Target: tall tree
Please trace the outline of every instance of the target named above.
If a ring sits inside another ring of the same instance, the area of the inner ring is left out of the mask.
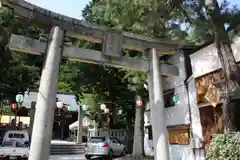
[[[217,1],[218,0],[205,0],[205,3],[207,11],[207,15],[210,20],[213,27],[214,36],[215,36],[214,42],[215,42],[218,54],[222,66],[223,74],[224,72],[225,84],[225,92],[223,108],[224,118],[224,124],[225,132],[240,130],[240,126],[237,122],[237,117],[240,112],[240,109],[238,109],[240,104],[240,100],[233,100],[230,95],[234,91],[240,87],[240,69],[238,65],[236,63],[231,46],[231,42],[228,35],[228,31],[225,29],[225,25],[226,21],[224,19],[220,18],[222,15],[221,10]]]

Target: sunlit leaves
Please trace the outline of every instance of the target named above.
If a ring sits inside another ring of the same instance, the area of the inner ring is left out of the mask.
[[[215,137],[214,137],[209,146],[207,146],[206,153],[206,159],[209,160],[217,160],[215,159],[222,160],[235,160],[239,159],[240,152],[239,147],[240,149],[240,133],[238,132],[234,133],[228,134],[218,135]]]

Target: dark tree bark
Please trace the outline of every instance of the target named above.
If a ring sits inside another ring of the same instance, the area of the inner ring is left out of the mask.
[[[225,93],[223,106],[224,122],[224,128],[225,132],[239,130],[239,127],[237,121],[237,116],[236,116],[239,111],[239,109],[237,108],[239,104],[239,100],[233,100],[230,94],[234,91],[239,88],[240,82],[240,69],[238,65],[236,64],[231,46],[231,42],[228,36],[228,33],[224,26],[224,20],[222,19],[221,12],[219,5],[217,1],[218,0],[205,0],[205,4],[207,9],[207,15],[210,20],[211,20],[215,37],[215,42],[218,54],[222,67],[224,73],[225,83]]]
[[[141,159],[142,156],[144,156],[144,107],[140,107],[140,108],[136,106],[135,113],[135,119],[134,132],[134,136],[133,151],[132,155],[136,160]]]
[[[133,132],[134,134],[133,122],[134,116],[132,112],[127,112],[126,118],[127,120],[127,127],[126,132],[127,130],[127,137],[126,139],[127,143],[126,141],[127,147],[127,151],[130,153],[132,153],[133,149]]]

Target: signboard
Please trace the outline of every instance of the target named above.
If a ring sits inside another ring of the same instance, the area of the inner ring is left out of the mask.
[[[122,55],[122,33],[120,32],[112,31],[108,31],[105,36],[104,42],[103,53],[105,56],[116,57],[121,57]]]

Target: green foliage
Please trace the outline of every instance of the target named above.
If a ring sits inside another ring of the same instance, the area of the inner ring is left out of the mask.
[[[111,27],[144,35],[148,35],[156,37],[168,37],[170,38],[176,34],[181,35],[180,32],[184,36],[185,33],[180,30],[179,22],[172,21],[174,17],[180,21],[180,15],[175,12],[170,12],[168,5],[165,0],[156,1],[154,0],[130,0],[120,1],[116,0],[108,1],[99,1],[95,0],[87,6],[83,12],[83,16],[86,17],[87,22],[90,22],[103,25],[107,25]]]
[[[96,103],[99,102],[99,97],[97,97],[92,94],[83,94],[80,99],[81,103],[86,105],[87,106],[87,110],[84,112],[87,117],[92,120],[95,120],[98,124],[100,127],[102,123],[101,118],[101,114],[102,112],[100,108],[100,104]]]
[[[0,117],[2,112],[2,115],[14,115],[10,107],[8,106],[4,106],[0,107]]]
[[[172,0],[168,0],[172,7],[172,12],[178,12],[178,13],[183,15],[183,21],[182,25],[184,25],[184,27],[187,33],[188,34],[187,39],[189,42],[193,42],[195,44],[200,44],[200,45],[206,42],[212,41],[214,37],[213,27],[211,21],[207,15],[206,11],[205,0],[194,0],[196,1],[188,0],[180,0],[176,1]],[[221,14],[221,18],[218,20],[221,21],[229,26],[229,30],[237,26],[240,18],[240,9],[235,6],[232,7],[229,2],[231,2],[228,0],[224,0],[220,2],[219,3]]]
[[[60,91],[71,92],[75,93],[78,97],[80,103],[89,106],[91,111],[99,112],[99,107],[102,102],[109,101],[116,103],[120,106],[127,106],[127,108],[123,107],[123,111],[126,112],[131,111],[131,107],[130,109],[128,105],[133,103],[135,97],[135,93],[128,89],[128,85],[127,81],[122,79],[125,75],[125,72],[119,70],[115,68],[105,66],[105,67],[102,66],[83,63],[69,61],[65,61],[61,66],[60,71],[60,76],[58,85]]]
[[[15,96],[18,92],[24,92],[27,88],[32,89],[37,89],[38,83],[43,58],[38,56],[29,55],[21,54],[23,53],[11,52],[8,48],[8,42],[11,34],[18,34],[34,38],[38,38],[42,30],[30,26],[26,23],[19,20],[15,19],[11,11],[5,8],[0,8],[0,69],[1,67],[0,74],[0,99],[4,99],[9,100],[14,102]]]
[[[219,135],[212,140],[210,145],[207,148],[206,155],[206,159],[209,160],[239,160],[240,154],[240,132],[236,132],[238,133],[228,134]]]
[[[175,12],[168,14],[169,8],[167,3],[163,0],[157,2],[153,0],[129,0],[121,1],[117,0],[107,1],[92,0],[89,5],[86,6],[83,12],[83,17],[85,21],[101,25],[105,25],[113,28],[138,34],[157,37],[177,40],[186,37],[187,34],[181,30],[180,21],[181,23],[181,15]],[[100,71],[99,69],[92,72],[85,72],[82,77],[90,76],[93,77],[93,81],[88,77],[88,81],[91,91],[100,95],[103,96],[103,100],[109,100],[117,103],[119,107],[125,112],[123,114],[130,112],[130,115],[134,115],[135,101],[136,96],[139,95],[143,98],[147,97],[148,94],[144,86],[147,77],[144,72],[136,71],[129,69],[122,69],[107,67]],[[132,57],[144,58],[144,54],[135,51],[125,50],[123,54]],[[99,80],[100,74],[104,75],[103,81]],[[173,16],[177,20],[173,21]],[[113,84],[113,82],[117,82],[117,84]]]

